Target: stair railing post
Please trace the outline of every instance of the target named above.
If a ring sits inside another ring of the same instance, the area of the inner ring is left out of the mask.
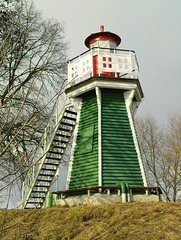
[[[46,144],[47,132],[47,128],[45,128],[44,133],[43,147],[44,151],[46,150]]]

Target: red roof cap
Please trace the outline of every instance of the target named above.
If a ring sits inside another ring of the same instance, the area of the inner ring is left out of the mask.
[[[110,40],[114,41],[117,45],[118,46],[121,42],[121,38],[117,35],[108,31],[104,31],[104,27],[105,26],[101,25],[100,30],[100,32],[96,33],[94,33],[89,36],[85,39],[85,45],[89,48],[91,43],[97,40],[104,39]]]

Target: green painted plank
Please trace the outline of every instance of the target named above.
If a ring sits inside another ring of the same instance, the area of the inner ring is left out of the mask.
[[[128,182],[130,185],[137,186],[143,186],[143,181],[136,151],[133,139],[128,116],[125,103],[123,91],[121,90],[102,89],[101,94],[102,110],[101,108],[102,120],[102,177],[103,185],[115,185],[117,182],[122,181]]]
[[[95,91],[91,91],[81,96],[82,98],[82,104],[79,123],[75,149],[74,153],[72,169],[69,187],[69,189],[79,188],[86,187],[94,186],[98,185],[98,109],[96,96]],[[91,146],[89,141],[89,152],[85,152],[79,151],[82,147],[84,140],[82,142],[82,137],[88,137],[92,136],[91,141]],[[92,135],[84,132],[86,128],[92,127],[90,126],[94,126],[93,130]],[[91,147],[91,151],[90,150]]]

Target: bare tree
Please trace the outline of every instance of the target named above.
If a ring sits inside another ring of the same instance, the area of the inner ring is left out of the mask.
[[[0,28],[0,97],[1,103],[0,116],[0,180],[5,181],[7,176],[12,176],[19,172],[23,171],[30,163],[29,157],[32,150],[39,142],[45,126],[51,112],[52,103],[51,98],[56,95],[61,88],[65,78],[65,67],[66,57],[65,53],[67,46],[64,40],[64,26],[60,23],[52,19],[48,20],[42,19],[41,14],[34,8],[33,3],[28,1],[16,2],[12,5],[2,3],[10,1],[1,1],[0,20],[1,23]]]
[[[173,114],[168,118],[168,123],[166,127],[162,127],[157,123],[155,118],[149,116],[142,118],[137,118],[136,124],[139,137],[139,141],[141,149],[142,155],[147,171],[147,175],[149,179],[150,184],[156,184],[156,186],[160,187],[164,195],[165,201],[176,201],[178,193],[180,190],[181,180],[180,176],[181,158],[181,114]]]
[[[168,184],[172,190],[170,195],[172,195],[171,199],[173,200],[171,201],[175,201],[179,200],[179,196],[178,195],[179,191],[181,191],[181,115],[178,111],[169,116],[168,121],[168,123],[166,127],[165,139],[165,143],[164,147],[162,151],[163,157],[167,166],[169,166],[168,178],[167,179]]]
[[[137,118],[136,120],[136,124],[139,137],[139,142],[141,149],[142,154],[147,170],[147,176],[149,180],[150,184],[156,184],[159,188],[159,182],[158,167],[160,163],[161,153],[161,149],[163,145],[162,136],[162,131],[161,131],[159,126],[156,121],[156,119],[149,115],[145,116],[147,117],[141,118]]]

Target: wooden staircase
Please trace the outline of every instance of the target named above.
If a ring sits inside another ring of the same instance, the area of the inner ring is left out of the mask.
[[[36,161],[34,165],[30,168],[28,172],[25,180],[23,184],[22,199],[23,197],[23,208],[41,208],[43,205],[47,194],[50,188],[60,163],[61,163],[63,155],[66,149],[73,132],[76,122],[77,115],[76,111],[73,106],[66,107],[61,115],[60,119],[54,128],[52,132],[49,137],[49,144],[46,144],[47,147],[45,147],[42,156],[39,160],[33,159]],[[41,154],[37,155],[37,157]]]

